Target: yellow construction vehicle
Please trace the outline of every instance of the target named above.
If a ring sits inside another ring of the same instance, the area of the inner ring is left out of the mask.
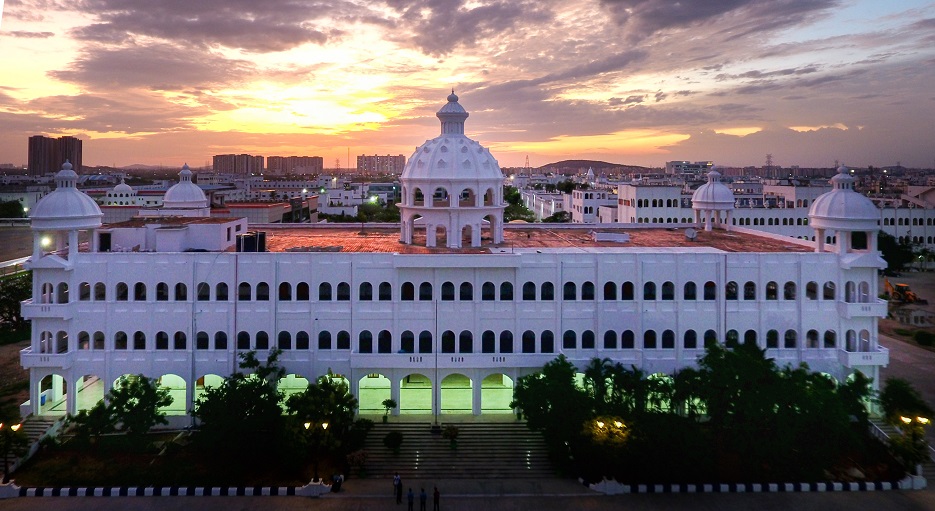
[[[907,284],[891,284],[888,279],[884,279],[885,292],[889,295],[890,302],[903,303],[907,303],[928,304],[927,300],[922,299],[913,292]]]

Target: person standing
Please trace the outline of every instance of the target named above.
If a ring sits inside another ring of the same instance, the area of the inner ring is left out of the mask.
[[[413,511],[414,498],[414,494],[411,487],[410,489],[409,487],[407,496],[408,502],[408,511]]]
[[[433,511],[440,511],[439,505],[440,497],[440,493],[437,487],[437,486],[434,487],[433,498]]]
[[[400,476],[396,473],[393,480],[394,490],[397,505],[402,503],[403,488]]]
[[[424,487],[421,489],[419,497],[420,501],[420,511],[426,511],[427,494],[426,493]]]

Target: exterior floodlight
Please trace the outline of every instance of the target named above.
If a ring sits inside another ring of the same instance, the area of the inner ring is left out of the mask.
[[[605,425],[604,422],[600,421],[596,421],[597,426],[600,428],[604,428]]]
[[[47,247],[51,245],[51,238],[47,236],[43,236],[40,241],[40,245],[43,247]]]
[[[930,423],[930,421],[928,418],[922,417],[917,417],[916,420],[921,424],[926,425]]]
[[[900,420],[904,423],[906,424],[910,424],[912,421],[912,419],[908,417],[902,416],[900,416]]]
[[[327,430],[329,423],[325,422],[323,423],[322,424],[322,428],[325,430]]]
[[[311,422],[306,422],[304,423],[304,427],[307,431],[310,428],[311,424]]]

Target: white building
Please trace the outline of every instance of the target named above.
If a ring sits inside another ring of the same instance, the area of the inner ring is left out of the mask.
[[[159,378],[177,400],[167,411],[175,425],[187,424],[194,399],[237,368],[239,353],[278,347],[288,376],[279,383],[286,393],[301,391],[308,381],[330,372],[348,381],[363,413],[382,413],[381,400],[391,397],[399,403],[398,413],[509,413],[514,383],[562,353],[581,369],[595,356],[665,375],[696,363],[706,342],[756,342],[781,364],[806,363],[841,382],[858,369],[878,381],[880,367],[888,363],[888,351],[877,344],[877,318],[886,315],[886,303],[877,298],[877,269],[884,265],[876,249],[875,207],[852,190],[847,174],[836,176],[835,189],[813,202],[811,226],[818,230],[818,244],[779,236],[714,222],[691,239],[682,229],[585,227],[573,225],[502,226],[501,178],[490,153],[463,135],[464,113],[453,94],[441,113],[443,134],[415,150],[402,179],[404,222],[401,227],[317,226],[268,229],[265,252],[229,251],[245,221],[199,217],[141,219],[137,224],[102,229],[98,205],[74,187],[74,172],[67,168],[58,174],[58,188],[39,203],[34,213],[33,296],[22,304],[23,316],[33,321],[32,343],[20,356],[30,375],[30,398],[22,412],[54,416],[91,407],[120,376],[138,374]],[[727,218],[727,204],[712,200],[699,205],[698,218]],[[93,231],[88,250],[78,250],[78,231]],[[834,230],[841,242],[830,251],[820,241]],[[434,226],[456,234],[443,243]],[[139,251],[105,251],[119,244]]]

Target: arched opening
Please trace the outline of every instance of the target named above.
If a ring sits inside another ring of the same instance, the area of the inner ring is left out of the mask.
[[[196,379],[193,395],[194,402],[198,402],[203,396],[206,389],[215,388],[223,384],[224,378],[215,374],[207,374]]]
[[[481,383],[481,414],[509,414],[513,411],[510,407],[513,395],[513,380],[504,374],[498,373],[486,376]]]
[[[61,376],[57,374],[52,374],[41,379],[39,383],[39,415],[45,415],[60,416],[65,415],[66,411],[67,385],[65,379]]]
[[[104,398],[104,385],[100,378],[94,375],[86,375],[77,379],[75,386],[76,392],[76,413],[82,410],[89,410]]]
[[[386,411],[382,404],[383,401],[391,398],[391,382],[386,376],[376,373],[367,375],[360,379],[358,393],[359,414],[382,414]]]
[[[433,207],[441,207],[446,208],[450,206],[450,200],[448,192],[445,188],[441,187],[437,187],[433,193],[432,202]]]
[[[399,400],[399,414],[432,414],[432,383],[430,378],[422,374],[414,373],[406,376],[400,381]]]
[[[309,380],[301,375],[293,374],[288,374],[278,380],[277,385],[277,389],[284,395],[283,404],[291,395],[304,393],[309,385]]]
[[[160,388],[168,391],[172,401],[168,406],[159,408],[159,411],[164,412],[168,415],[184,415],[187,413],[186,384],[185,380],[180,376],[173,374],[166,374],[158,378],[157,382]]]
[[[468,377],[462,374],[452,374],[445,377],[441,383],[441,403],[440,412],[444,414],[471,414],[473,409],[472,405],[473,401],[472,382]]]

